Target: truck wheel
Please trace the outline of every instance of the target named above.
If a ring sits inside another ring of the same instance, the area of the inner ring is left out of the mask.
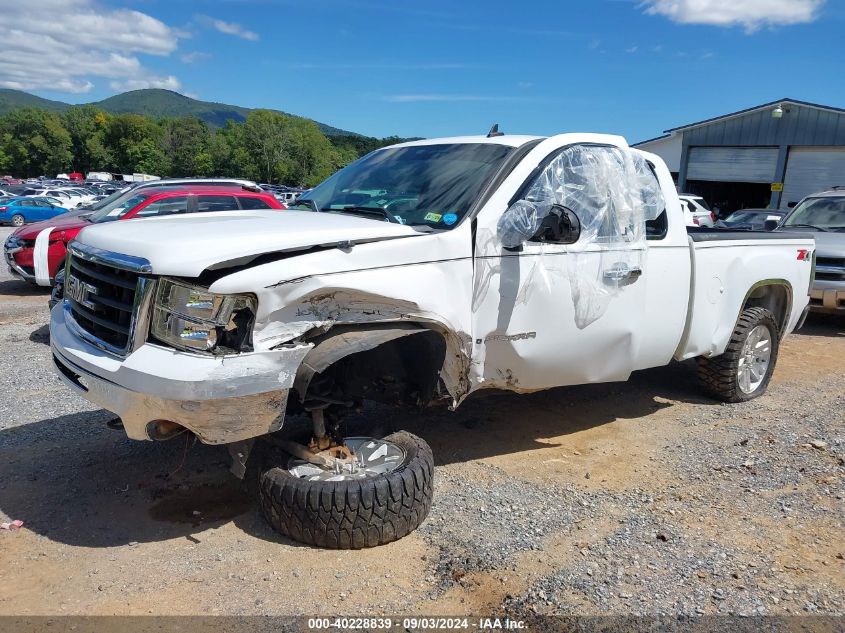
[[[778,334],[779,330],[776,320],[769,310],[757,307],[745,309],[741,314],[725,352],[719,356],[708,358],[698,357],[698,375],[706,391],[715,398],[727,402],[741,402],[750,400],[765,393],[776,363],[779,346]]]
[[[11,221],[12,226],[16,227],[20,227],[24,225],[25,221],[24,215],[16,214],[12,216]]]
[[[357,549],[385,544],[403,537],[418,527],[428,514],[433,496],[433,457],[429,445],[418,436],[402,431],[390,435],[381,440],[370,438],[346,438],[344,442],[360,460],[356,472],[337,472],[321,468],[276,449],[270,453],[277,465],[263,471],[258,478],[259,499],[263,514],[276,531],[294,540],[311,545],[336,549]]]

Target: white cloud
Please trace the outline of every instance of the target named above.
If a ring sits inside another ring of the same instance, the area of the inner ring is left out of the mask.
[[[173,29],[157,19],[138,11],[123,9],[112,10],[97,6],[90,0],[42,0],[26,3],[19,0],[0,0],[0,39],[3,43],[3,52],[0,56],[0,87],[28,90],[50,90],[62,92],[85,93],[93,87],[92,79],[103,77],[114,81],[161,82],[178,87],[180,82],[174,77],[158,77],[142,66],[136,54],[165,56],[175,51],[179,37]]]
[[[629,54],[632,54],[637,52],[639,48],[637,45],[635,45],[626,49],[625,48],[625,52]]]
[[[180,56],[181,61],[186,64],[191,64],[205,60],[209,59],[212,56],[208,53],[196,51],[192,52],[186,53]]]
[[[259,35],[256,33],[245,28],[239,24],[235,23],[227,22],[217,19],[211,19],[211,25],[217,30],[225,34],[231,35],[250,41],[255,41],[259,40]]]
[[[826,0],[645,0],[641,3],[646,9],[646,13],[663,15],[676,23],[713,25],[727,27],[741,25],[750,33],[764,26],[777,26],[811,22],[816,19],[820,8],[825,4]]]
[[[112,81],[109,85],[111,89],[120,92],[150,88],[161,88],[175,91],[180,89],[181,85],[178,79],[172,75],[165,77],[150,77],[142,79],[129,79]]]

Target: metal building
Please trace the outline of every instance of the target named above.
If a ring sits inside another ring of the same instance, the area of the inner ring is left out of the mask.
[[[786,98],[744,110],[666,130],[663,136],[633,145],[662,156],[676,176],[679,192],[699,194],[724,213],[738,209],[755,207],[786,208],[808,194],[824,190],[836,185],[845,185],[845,110]]]

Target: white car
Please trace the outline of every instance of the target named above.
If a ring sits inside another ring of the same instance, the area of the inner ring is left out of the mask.
[[[72,210],[84,202],[82,197],[63,188],[37,188],[30,191],[26,196],[37,197],[50,197],[58,199],[62,201],[62,207]]]
[[[700,196],[685,194],[680,194],[678,196],[685,211],[689,213],[687,219],[692,222],[691,226],[713,227],[716,221],[716,217],[705,200]]]
[[[688,232],[669,170],[658,156],[630,148],[621,136],[568,133],[548,138],[492,135],[423,140],[380,149],[349,165],[299,199],[295,210],[183,215],[89,226],[70,244],[63,298],[51,312],[50,343],[59,377],[77,394],[119,415],[130,439],[165,440],[187,432],[210,444],[229,444],[237,475],[248,474],[268,521],[282,534],[312,545],[349,549],[382,544],[404,536],[423,522],[432,501],[433,457],[423,439],[402,431],[385,437],[345,437],[341,420],[367,402],[455,408],[478,391],[494,389],[525,393],[561,386],[626,380],[633,371],[697,357],[704,391],[722,401],[743,402],[765,393],[775,366],[780,342],[806,315],[814,249],[813,236],[786,233]],[[311,415],[313,438],[303,443],[279,435],[287,413]]]

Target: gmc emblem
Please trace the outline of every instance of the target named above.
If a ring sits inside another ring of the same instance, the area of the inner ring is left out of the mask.
[[[97,306],[89,300],[89,295],[98,295],[98,288],[89,284],[72,275],[69,275],[65,285],[65,293],[69,298],[86,307],[93,310]]]

